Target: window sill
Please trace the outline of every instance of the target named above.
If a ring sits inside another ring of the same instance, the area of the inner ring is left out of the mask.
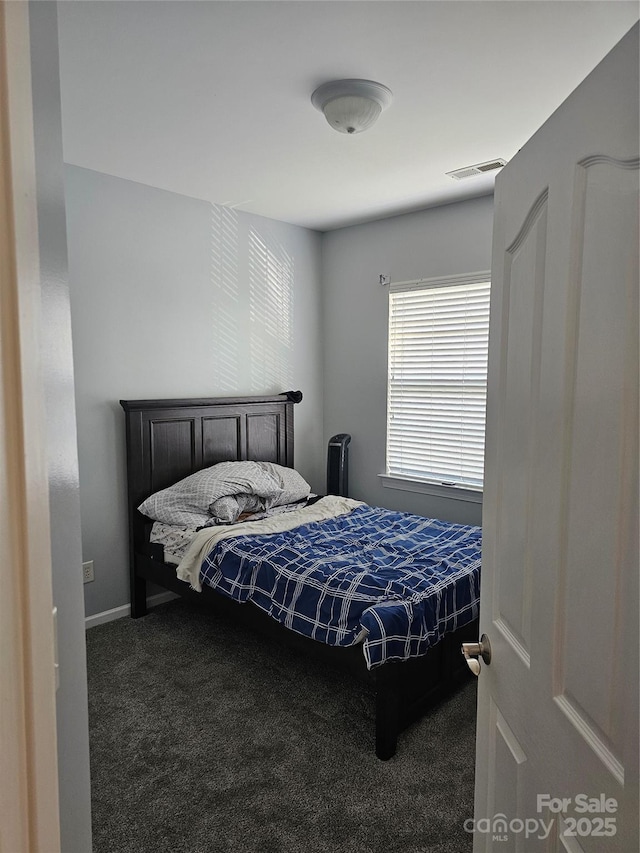
[[[454,485],[447,485],[425,480],[418,480],[387,474],[378,474],[381,482],[384,487],[417,493],[426,494],[438,497],[481,504],[483,499],[483,493],[481,489],[475,489]]]

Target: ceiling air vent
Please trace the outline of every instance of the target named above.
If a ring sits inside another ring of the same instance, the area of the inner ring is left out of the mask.
[[[501,158],[462,168],[446,173],[449,176],[457,180],[460,180],[500,169],[506,165],[506,161]]]

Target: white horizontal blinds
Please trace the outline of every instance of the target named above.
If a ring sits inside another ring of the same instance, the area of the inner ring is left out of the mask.
[[[490,280],[460,279],[392,286],[390,293],[387,470],[389,474],[481,489],[483,478]]]

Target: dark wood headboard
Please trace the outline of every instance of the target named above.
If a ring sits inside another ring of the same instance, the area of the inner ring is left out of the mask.
[[[270,461],[292,468],[294,450],[293,405],[302,399],[302,393],[293,391],[274,396],[167,400],[120,400],[126,415],[127,475],[129,501],[136,507],[149,495],[201,469],[223,461],[248,460]]]
[[[248,460],[273,462],[288,467],[293,467],[294,451],[293,405],[302,399],[301,391],[290,391],[279,395],[196,399],[140,400],[120,400],[126,416],[127,492],[132,574],[137,551],[145,548],[145,518],[136,510],[141,502],[151,494],[203,468],[225,461]]]

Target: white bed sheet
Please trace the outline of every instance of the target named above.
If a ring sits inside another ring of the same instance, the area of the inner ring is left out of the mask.
[[[196,533],[194,528],[183,527],[159,522],[154,522],[150,536],[150,542],[162,545],[164,549],[164,559],[166,563],[172,564],[178,566],[188,547]]]

